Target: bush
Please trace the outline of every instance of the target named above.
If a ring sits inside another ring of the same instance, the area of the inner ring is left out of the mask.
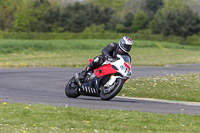
[[[115,28],[116,31],[119,32],[125,32],[126,30],[124,26],[125,25],[119,24],[117,24]]]
[[[162,34],[166,36],[174,35],[175,36],[181,36],[187,38],[185,37],[190,36],[199,32],[200,32],[200,19],[197,13],[192,10],[188,5],[185,5],[183,0],[174,1],[170,0],[166,0],[166,2],[164,8],[163,8],[157,12],[154,18],[150,24],[151,25],[149,25],[153,32],[154,33]]]
[[[186,41],[185,40],[183,37],[173,36],[165,36],[158,34],[152,34],[150,30],[140,30],[139,32],[135,33],[135,39],[140,40],[145,40],[158,41],[171,42],[180,43],[178,44],[182,44]]]
[[[133,31],[137,32],[138,30],[145,29],[147,27],[148,21],[147,15],[146,15],[144,11],[139,11],[136,15],[132,23],[132,25]]]
[[[87,27],[84,29],[84,33],[104,33],[105,31],[105,25],[103,24],[101,25],[93,25],[89,27]]]
[[[28,39],[45,40],[49,40],[54,39],[58,40],[75,39],[118,39],[122,37],[123,36],[128,36],[133,37],[133,34],[119,33],[114,32],[106,31],[105,32],[101,30],[101,32],[95,32],[97,31],[89,32],[91,30],[90,28],[88,29],[85,30],[87,31],[78,33],[70,32],[59,33],[53,32],[44,33],[30,32],[29,33],[23,32],[3,32],[2,37],[4,39]],[[93,28],[92,30],[94,30]]]
[[[0,29],[0,39],[3,39],[3,33]]]
[[[186,45],[190,44],[188,45],[200,46],[200,32],[199,34],[187,37],[187,39],[185,43]]]

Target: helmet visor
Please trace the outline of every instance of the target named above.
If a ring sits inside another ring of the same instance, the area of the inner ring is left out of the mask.
[[[131,49],[132,45],[125,44],[124,47],[126,50],[127,51],[129,52]]]

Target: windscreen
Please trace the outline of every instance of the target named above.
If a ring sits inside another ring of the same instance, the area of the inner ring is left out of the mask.
[[[129,56],[125,55],[122,55],[122,59],[123,58],[125,62],[127,62],[131,64],[131,60]]]

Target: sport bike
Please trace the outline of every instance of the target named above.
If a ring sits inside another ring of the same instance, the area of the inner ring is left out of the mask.
[[[117,57],[114,61],[110,61],[106,60],[99,68],[95,69],[92,71],[87,72],[85,79],[79,81],[75,80],[77,78],[72,77],[65,87],[65,91],[66,95],[67,96],[71,98],[76,98],[81,95],[91,96],[95,96],[99,97],[103,100],[109,100],[116,96],[120,91],[122,88],[124,83],[130,78],[132,74],[130,57],[126,55],[117,55]],[[89,63],[93,60],[89,59]]]

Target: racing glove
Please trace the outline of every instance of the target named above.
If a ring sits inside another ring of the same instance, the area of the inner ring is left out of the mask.
[[[111,62],[113,62],[117,60],[111,56],[105,56],[107,58],[105,59]]]

